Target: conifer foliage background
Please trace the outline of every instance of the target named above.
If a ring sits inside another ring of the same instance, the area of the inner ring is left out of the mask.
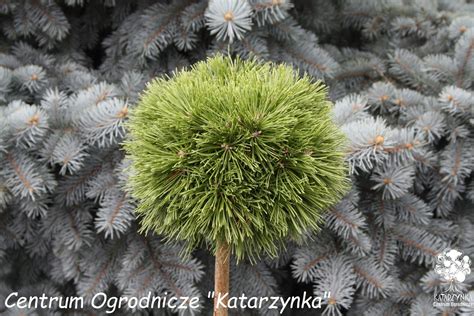
[[[451,246],[474,258],[474,184],[472,173],[474,166],[474,5],[471,1],[429,0],[337,0],[260,0],[162,1],[4,0],[0,2],[0,312],[15,315],[21,311],[2,307],[4,295],[15,290],[25,295],[82,295],[88,299],[102,290],[112,295],[140,296],[150,292],[205,297],[212,286],[212,261],[207,252],[198,250],[189,258],[179,257],[180,245],[165,245],[159,236],[139,236],[134,219],[134,202],[122,188],[127,179],[121,143],[125,135],[123,124],[146,82],[219,52],[287,64],[327,83],[334,106],[334,120],[346,133],[349,140],[347,163],[351,166],[352,190],[340,203],[327,211],[325,229],[302,245],[289,244],[277,259],[263,259],[255,265],[246,264],[232,265],[232,295],[263,296],[332,292],[319,313],[357,315],[473,315],[468,308],[438,310],[432,305],[433,293],[447,286],[432,270],[435,255]],[[136,311],[140,314],[167,315],[175,311]],[[471,274],[462,285],[469,291],[474,281]],[[196,314],[208,315],[210,306],[204,305]],[[263,309],[258,313],[271,316],[278,311]],[[238,316],[250,311],[234,311]]]

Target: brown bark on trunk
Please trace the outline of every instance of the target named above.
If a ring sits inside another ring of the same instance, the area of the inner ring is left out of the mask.
[[[228,316],[228,312],[227,308],[217,304],[219,296],[223,297],[227,294],[225,298],[220,300],[226,307],[228,302],[229,288],[229,281],[230,259],[230,252],[229,245],[225,242],[220,242],[217,246],[215,261],[215,275],[214,308],[213,316]]]

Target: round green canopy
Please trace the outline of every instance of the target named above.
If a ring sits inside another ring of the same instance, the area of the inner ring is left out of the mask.
[[[130,191],[138,202],[137,212],[143,231],[153,231],[173,240],[184,240],[189,249],[205,244],[214,250],[219,241],[225,241],[238,259],[257,256],[263,253],[275,256],[280,245],[288,238],[299,239],[305,232],[317,230],[321,223],[321,213],[338,200],[348,187],[343,149],[345,137],[332,120],[332,105],[327,99],[325,86],[319,82],[313,83],[308,76],[301,77],[290,66],[239,60],[217,56],[194,65],[191,69],[178,72],[171,78],[154,80],[147,87],[138,105],[131,111],[128,123],[129,137],[125,143],[125,149],[131,161]]]

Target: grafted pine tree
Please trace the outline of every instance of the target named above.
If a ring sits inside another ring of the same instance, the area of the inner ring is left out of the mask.
[[[348,186],[343,150],[344,136],[332,119],[331,104],[326,97],[325,87],[318,82],[314,83],[306,76],[301,78],[290,66],[259,63],[255,61],[234,60],[219,55],[175,74],[172,79],[158,79],[149,84],[137,107],[132,110],[128,127],[130,132],[125,147],[132,162],[129,186],[132,194],[138,201],[137,213],[141,222],[141,231],[154,231],[172,240],[186,241],[188,251],[200,246],[208,246],[216,256],[215,281],[215,293],[224,296],[229,293],[229,269],[230,255],[234,254],[238,260],[246,258],[255,259],[263,254],[275,257],[287,238],[300,240],[306,232],[318,230],[322,220],[322,211],[339,200]],[[227,315],[227,309],[214,303],[214,315]]]

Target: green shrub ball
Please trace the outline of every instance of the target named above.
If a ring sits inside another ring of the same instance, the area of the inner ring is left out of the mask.
[[[196,64],[191,69],[175,73],[172,78],[157,79],[148,84],[137,106],[131,111],[128,123],[129,136],[124,145],[131,162],[130,191],[138,202],[136,212],[139,218],[142,232],[153,231],[171,240],[184,241],[188,251],[203,245],[215,251],[219,242],[226,242],[237,259],[255,258],[262,254],[276,256],[280,247],[288,239],[299,240],[306,233],[320,228],[323,211],[340,199],[348,187],[343,149],[345,137],[332,120],[332,105],[327,99],[325,86],[305,76],[301,78],[291,67],[253,61],[233,60],[228,57],[218,56]]]

